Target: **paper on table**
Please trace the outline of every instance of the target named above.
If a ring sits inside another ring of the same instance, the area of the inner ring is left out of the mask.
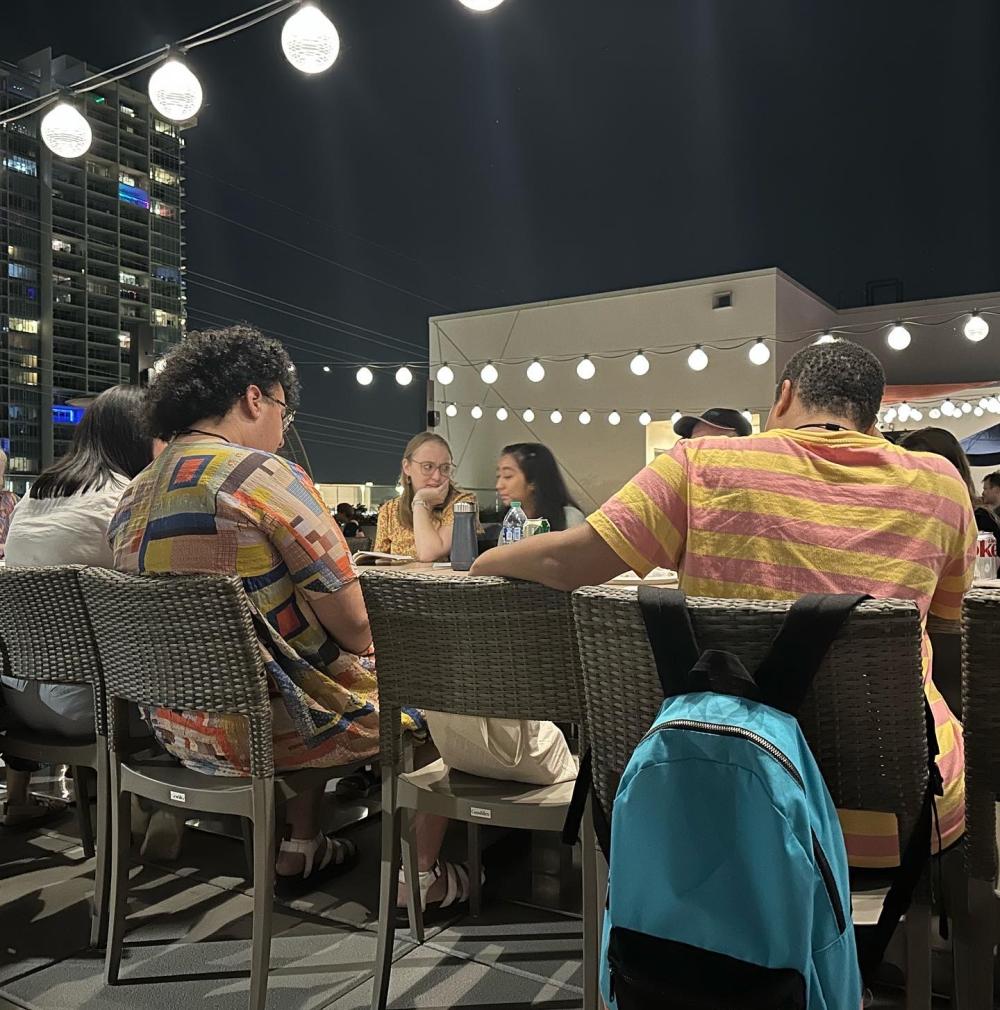
[[[662,568],[654,568],[644,579],[640,579],[634,572],[628,571],[610,580],[607,584],[612,585],[624,585],[655,584],[676,583],[678,579],[677,572]]]
[[[384,560],[391,564],[398,565],[409,563],[414,560],[411,556],[399,555],[388,553],[369,551],[360,551],[352,554],[352,562],[357,565],[362,559]]]

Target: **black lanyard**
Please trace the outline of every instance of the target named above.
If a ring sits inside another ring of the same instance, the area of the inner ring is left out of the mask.
[[[827,422],[825,423],[816,423],[797,426],[795,430],[801,430],[809,428],[818,428],[834,432],[851,430],[846,427],[832,422]]]
[[[228,444],[232,444],[228,438],[218,433],[214,433],[194,428],[185,428],[176,433],[179,436],[190,434],[197,434],[219,438]]]

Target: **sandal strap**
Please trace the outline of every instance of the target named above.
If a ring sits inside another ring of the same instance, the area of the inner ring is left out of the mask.
[[[346,840],[328,836],[320,832],[314,839],[295,839],[281,840],[280,851],[303,855],[305,863],[302,878],[309,878],[314,867],[320,871],[326,868],[332,862],[339,865],[347,860],[352,854],[352,843]],[[316,864],[316,855],[322,847],[322,855]]]
[[[447,887],[445,896],[440,904],[440,908],[446,908],[457,902],[468,900],[470,893],[470,877],[467,863],[457,863],[445,862],[444,867]]]

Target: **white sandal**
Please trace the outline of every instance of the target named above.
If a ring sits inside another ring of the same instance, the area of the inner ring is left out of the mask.
[[[286,853],[301,854],[305,860],[302,874],[276,875],[274,888],[279,897],[294,896],[315,889],[322,882],[341,873],[354,866],[357,861],[358,849],[353,841],[320,833],[313,839],[289,839],[280,841],[280,851]]]
[[[453,914],[457,906],[468,902],[471,895],[471,881],[468,864],[437,861],[430,870],[418,872],[421,909],[424,914],[424,922],[431,922],[443,914]],[[446,890],[442,898],[428,902],[427,895],[432,886],[443,875],[446,879]],[[397,906],[397,917],[408,920],[408,911],[406,905]],[[405,884],[404,872],[399,870],[399,883]],[[485,872],[481,872],[480,884],[485,883]]]

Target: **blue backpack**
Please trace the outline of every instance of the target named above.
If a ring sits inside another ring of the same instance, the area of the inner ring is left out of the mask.
[[[862,976],[851,918],[849,877],[843,835],[831,797],[795,717],[828,648],[849,613],[864,596],[807,596],[796,603],[754,677],[729,652],[699,651],[683,592],[641,588],[638,595],[665,697],[658,716],[633,753],[623,773],[609,819],[594,794],[594,827],[610,869],[602,945],[601,991],[610,1010],[858,1010],[862,1003]],[[863,946],[864,973],[878,966],[900,915],[907,907],[930,847],[930,790],[925,807],[877,925]],[[589,755],[584,760],[565,837],[574,839],[590,778]]]

